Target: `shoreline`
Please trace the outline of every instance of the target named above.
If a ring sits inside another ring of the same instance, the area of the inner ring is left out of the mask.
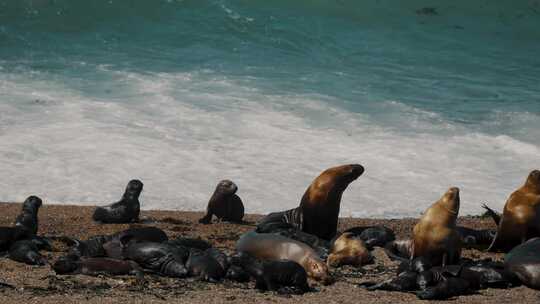
[[[416,298],[415,294],[379,291],[369,291],[356,287],[358,283],[368,281],[379,281],[392,276],[398,263],[390,261],[380,248],[373,251],[375,263],[361,268],[347,267],[332,270],[338,282],[329,286],[323,286],[311,281],[310,285],[317,290],[301,296],[282,296],[272,293],[262,293],[253,289],[254,283],[237,283],[226,281],[216,284],[200,282],[193,278],[177,279],[146,275],[144,284],[137,283],[134,277],[127,276],[111,277],[93,277],[81,275],[56,276],[49,266],[38,267],[21,264],[5,258],[0,259],[0,281],[14,285],[16,289],[0,288],[0,303],[47,303],[56,304],[60,301],[67,303],[205,303],[299,303],[307,301],[311,303],[345,303],[356,302],[361,298],[363,303],[427,303]],[[171,239],[177,236],[200,237],[211,242],[213,246],[230,253],[241,234],[254,228],[255,222],[263,215],[253,214],[246,214],[244,224],[214,223],[210,225],[200,225],[197,221],[204,212],[148,210],[141,211],[142,223],[101,225],[93,222],[91,216],[95,206],[60,205],[43,205],[39,213],[39,235],[67,235],[78,238],[85,239],[93,235],[113,233],[134,226],[155,226],[165,231]],[[453,303],[538,303],[540,299],[540,292],[522,286],[509,289],[491,289],[481,290],[476,294],[452,298]],[[339,231],[356,226],[381,224],[393,229],[398,239],[408,237],[417,218],[393,219],[339,218]],[[12,224],[21,207],[20,203],[0,203],[0,226],[7,226]],[[466,216],[459,218],[458,224],[477,229],[496,228],[491,219]],[[467,249],[463,251],[463,256],[478,259],[485,258],[502,259],[503,254],[496,254]],[[53,261],[64,253],[61,252],[43,252],[44,256]]]

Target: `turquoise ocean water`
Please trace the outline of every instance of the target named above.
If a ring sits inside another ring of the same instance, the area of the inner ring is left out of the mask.
[[[341,216],[415,217],[452,185],[462,188],[461,214],[479,213],[482,202],[501,209],[508,194],[521,184],[530,170],[540,167],[540,1],[318,0],[214,0],[156,1],[0,0],[0,201],[21,200],[34,193],[51,203],[104,204],[118,199],[129,178],[140,178],[146,185],[141,199],[145,209],[203,210],[216,183],[225,177],[237,182],[248,213],[261,213],[295,207],[308,184],[323,168],[345,163],[362,163],[367,172],[349,187],[343,198]]]

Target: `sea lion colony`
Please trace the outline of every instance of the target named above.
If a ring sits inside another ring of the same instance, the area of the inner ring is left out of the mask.
[[[374,290],[413,292],[421,299],[443,299],[471,293],[482,288],[506,288],[523,284],[531,288],[540,289],[540,256],[538,252],[540,238],[540,171],[535,170],[530,173],[524,185],[511,194],[501,215],[484,205],[498,227],[496,231],[474,229],[456,226],[460,203],[458,188],[452,187],[436,202],[426,210],[412,231],[412,239],[396,240],[392,230],[382,226],[352,228],[338,233],[337,226],[341,197],[348,185],[362,175],[364,168],[356,164],[333,167],[322,172],[308,187],[298,208],[269,214],[259,222],[255,230],[242,235],[236,243],[236,252],[228,255],[201,239],[185,238],[169,239],[166,233],[157,227],[132,228],[109,235],[100,235],[81,240],[65,236],[38,236],[38,212],[43,200],[31,195],[25,202],[12,227],[0,227],[0,250],[14,261],[39,266],[50,265],[57,275],[81,274],[88,275],[133,275],[140,279],[147,273],[177,278],[196,277],[205,281],[216,283],[225,279],[241,282],[255,280],[255,288],[286,294],[301,294],[315,290],[309,286],[308,279],[324,285],[333,283],[332,268],[348,265],[359,267],[372,262],[373,258],[370,252],[375,246],[383,248],[388,257],[401,263],[395,277],[381,282],[363,282],[359,287]],[[141,181],[133,180],[128,183],[121,200],[108,206],[96,208],[93,217],[95,221],[105,224],[139,222],[140,205],[139,198],[143,185]],[[208,204],[207,213],[199,222],[210,225],[213,214],[220,220],[240,223],[245,212],[242,201],[236,193],[238,188],[232,181],[224,180],[219,183]],[[462,247],[507,252],[504,262],[460,258]],[[51,251],[57,242],[64,244],[64,255],[54,261],[49,261],[39,253],[43,250]]]

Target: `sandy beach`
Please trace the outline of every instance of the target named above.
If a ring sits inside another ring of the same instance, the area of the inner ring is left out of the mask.
[[[310,282],[316,291],[300,296],[283,296],[268,292],[263,293],[253,289],[254,283],[238,283],[227,281],[217,284],[200,282],[193,278],[183,279],[164,278],[153,275],[145,275],[145,283],[137,282],[134,277],[127,276],[113,277],[94,277],[79,275],[57,276],[49,266],[40,267],[30,266],[12,261],[5,257],[0,259],[0,281],[16,286],[16,289],[0,288],[0,303],[146,303],[269,303],[421,303],[414,294],[378,291],[366,291],[356,286],[359,282],[372,281],[379,281],[394,275],[397,264],[389,260],[379,248],[374,253],[376,263],[360,268],[347,267],[332,270],[338,282],[327,287]],[[246,224],[215,223],[210,225],[201,225],[197,221],[203,214],[199,212],[162,211],[142,211],[143,222],[136,224],[101,225],[93,222],[91,218],[93,207],[57,205],[44,205],[39,212],[39,235],[66,235],[84,239],[94,235],[111,233],[135,226],[155,226],[164,230],[170,238],[177,236],[199,237],[209,241],[216,247],[231,252],[237,239],[241,234],[254,228],[254,223],[262,216],[258,215],[249,215],[245,216]],[[538,303],[540,299],[540,292],[524,287],[508,289],[486,289],[474,294],[450,299],[454,303]],[[398,238],[408,238],[416,219],[372,219],[340,218],[339,229],[343,230],[351,227],[364,225],[383,224],[394,230]],[[11,225],[22,205],[15,203],[0,203],[0,225]],[[478,229],[495,227],[490,219],[469,216],[459,218],[459,224]],[[502,254],[489,254],[476,250],[464,250],[464,256],[474,258],[483,258],[490,257],[498,260],[502,258]],[[54,261],[63,252],[42,252],[50,261]]]

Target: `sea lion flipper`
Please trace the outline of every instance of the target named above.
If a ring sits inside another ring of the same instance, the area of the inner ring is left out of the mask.
[[[492,209],[485,203],[481,206],[487,211],[485,213],[491,217],[497,226],[499,225],[501,218],[500,214],[496,212],[496,211]]]

